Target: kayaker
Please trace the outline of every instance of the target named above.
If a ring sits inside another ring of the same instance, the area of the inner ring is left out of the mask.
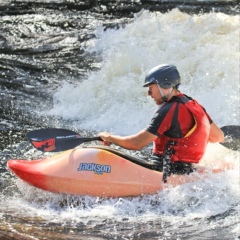
[[[206,148],[208,142],[214,143],[224,141],[224,135],[220,128],[215,124],[202,106],[195,100],[183,94],[179,90],[179,86],[181,82],[181,78],[176,66],[169,64],[164,64],[155,67],[149,71],[145,78],[144,87],[148,87],[148,95],[151,96],[158,106],[158,109],[155,113],[149,125],[144,129],[134,135],[126,136],[120,136],[105,132],[98,133],[105,145],[115,144],[126,149],[135,150],[139,150],[153,142],[153,153],[150,160],[156,162],[158,170],[167,171],[167,175],[174,173],[178,173],[182,174],[192,172],[193,168],[192,164],[199,162],[205,152]]]

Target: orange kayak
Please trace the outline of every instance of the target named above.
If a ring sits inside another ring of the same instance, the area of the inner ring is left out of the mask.
[[[9,160],[7,164],[10,170],[21,179],[31,185],[44,190],[56,193],[62,193],[80,195],[86,195],[104,197],[115,197],[138,196],[145,194],[154,194],[162,190],[164,186],[174,186],[197,180],[207,172],[202,169],[188,175],[172,175],[167,179],[167,183],[163,183],[162,178],[162,172],[156,171],[143,166],[145,161],[113,149],[97,146],[88,148],[77,148],[63,152],[52,157],[39,160],[34,160],[30,161],[24,160]],[[214,170],[218,172],[219,170]]]

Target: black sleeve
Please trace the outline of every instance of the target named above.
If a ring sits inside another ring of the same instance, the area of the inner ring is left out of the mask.
[[[150,123],[145,129],[147,131],[155,135],[160,137],[161,136],[158,132],[158,130],[165,117],[169,111],[173,104],[174,103],[170,103],[165,105],[156,112],[153,117]]]
[[[159,123],[160,115],[159,116],[158,112],[156,112],[151,120],[150,124],[145,128],[145,130],[155,135],[160,137],[160,135],[158,133],[159,124],[157,123]]]

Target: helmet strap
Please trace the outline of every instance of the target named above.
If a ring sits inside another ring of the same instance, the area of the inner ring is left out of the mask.
[[[161,95],[162,96],[162,100],[165,102],[167,102],[167,101],[171,94],[173,90],[173,88],[171,88],[171,89],[167,95],[165,96],[160,86],[157,84],[158,87]]]

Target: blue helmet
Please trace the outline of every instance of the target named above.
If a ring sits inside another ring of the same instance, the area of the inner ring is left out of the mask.
[[[151,84],[157,84],[161,87],[165,89],[171,88],[176,86],[180,84],[181,83],[181,79],[178,71],[176,67],[177,66],[172,65],[164,64],[163,65],[159,65],[155,67],[149,71],[145,78],[145,81],[143,87],[147,87]]]

